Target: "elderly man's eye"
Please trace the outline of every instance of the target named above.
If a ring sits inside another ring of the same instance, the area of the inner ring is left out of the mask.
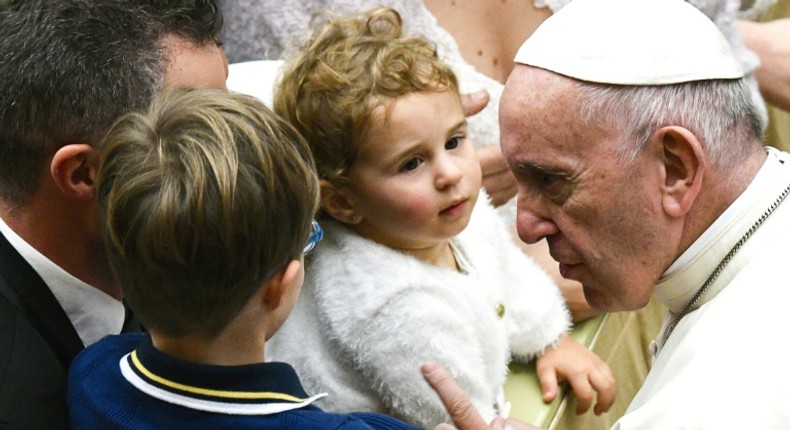
[[[550,174],[542,174],[539,178],[540,181],[543,186],[551,186],[557,183],[559,179],[556,175]]]
[[[563,204],[570,196],[574,188],[575,181],[565,172],[551,170],[539,165],[531,164],[520,164],[513,170],[517,180],[527,185],[532,191],[540,194],[550,201],[556,204]]]
[[[536,184],[540,191],[546,198],[555,203],[560,204],[564,203],[569,197],[573,187],[566,177],[558,174],[549,173],[544,171],[537,174],[534,177]]]

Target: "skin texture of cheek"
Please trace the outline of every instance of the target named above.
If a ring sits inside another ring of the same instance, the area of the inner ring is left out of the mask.
[[[433,199],[413,187],[406,187],[395,184],[380,184],[382,187],[373,187],[369,189],[358,189],[356,201],[358,209],[364,220],[354,228],[362,235],[385,245],[396,248],[409,248],[420,245],[424,239],[435,237],[433,219],[436,215],[435,205]]]
[[[592,300],[603,303],[598,307],[604,306],[609,310],[629,310],[639,308],[648,301],[657,277],[657,267],[656,254],[660,253],[661,243],[654,230],[654,223],[649,214],[624,209],[618,216],[614,215],[599,244],[599,248],[605,250],[596,262],[591,263],[596,277],[594,290],[600,294]]]
[[[572,249],[582,258],[583,264],[569,271],[570,276],[584,285],[586,298],[595,309],[611,311],[636,309],[648,301],[655,282],[661,271],[660,262],[655,256],[661,255],[663,247],[660,233],[660,213],[644,188],[638,183],[627,181],[629,172],[624,172],[623,176],[610,180],[606,187],[600,186],[592,188],[595,192],[585,193],[563,207],[564,216],[558,219],[562,235],[566,240],[565,246]],[[558,247],[562,244],[563,240],[558,240]]]
[[[423,225],[435,215],[436,210],[432,200],[415,192],[409,193],[401,193],[401,198],[394,201],[389,201],[388,204],[380,208],[382,217],[391,216],[393,222],[400,224],[412,224],[418,226]]]

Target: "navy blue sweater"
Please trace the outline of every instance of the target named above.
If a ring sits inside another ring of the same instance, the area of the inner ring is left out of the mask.
[[[286,363],[266,363],[238,366],[213,366],[190,363],[167,356],[154,348],[148,334],[131,334],[107,337],[86,349],[73,361],[69,374],[68,389],[68,406],[72,429],[332,429],[413,429],[415,428],[388,416],[372,413],[337,414],[324,412],[312,403],[324,396],[307,396],[293,368]]]

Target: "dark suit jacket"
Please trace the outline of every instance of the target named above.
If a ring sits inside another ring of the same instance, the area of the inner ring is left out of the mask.
[[[33,269],[0,233],[0,429],[48,430],[57,429],[69,429],[66,404],[66,381],[68,367],[75,355],[84,348],[79,336],[48,287]]]

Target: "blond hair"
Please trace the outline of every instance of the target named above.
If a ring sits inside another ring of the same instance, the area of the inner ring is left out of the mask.
[[[116,123],[105,137],[98,176],[98,199],[104,219],[105,235],[109,257],[127,300],[144,326],[171,336],[192,334],[215,335],[234,317],[266,278],[290,260],[299,258],[310,231],[309,225],[317,204],[317,181],[309,149],[296,131],[253,97],[216,90],[194,90],[178,89],[157,98],[147,112],[127,114]]]
[[[344,18],[332,17],[310,37],[293,58],[288,59],[274,99],[274,110],[292,123],[308,142],[313,152],[320,178],[341,184],[347,180],[344,175],[353,162],[360,144],[366,137],[374,110],[401,96],[417,92],[458,91],[457,79],[451,69],[439,59],[434,44],[421,37],[407,37],[402,35],[402,23],[400,15],[392,8],[377,8],[358,17]]]

